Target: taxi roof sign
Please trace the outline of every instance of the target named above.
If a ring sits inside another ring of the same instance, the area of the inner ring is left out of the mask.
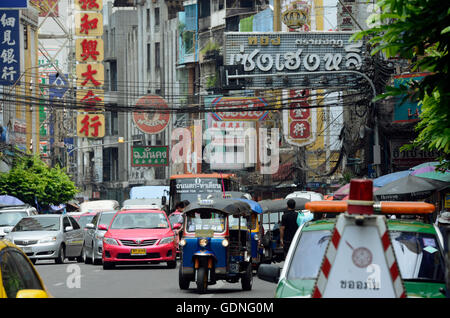
[[[405,289],[400,274],[388,231],[385,217],[378,215],[368,215],[364,216],[345,213],[338,216],[334,230],[323,259],[320,271],[315,283],[312,296],[318,298],[324,297],[347,298],[401,298],[406,297]],[[364,217],[364,224],[358,223],[360,217]]]
[[[345,202],[347,213],[338,215],[331,239],[329,241],[313,291],[313,297],[365,298],[398,298],[406,297],[405,289],[402,281],[389,234],[385,215],[374,215],[373,189],[372,180],[359,180],[351,180],[349,201]],[[334,210],[344,207],[343,203],[333,205]]]

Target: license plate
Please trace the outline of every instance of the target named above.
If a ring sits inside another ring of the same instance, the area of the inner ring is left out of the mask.
[[[146,253],[146,249],[131,249],[131,255],[145,255]]]

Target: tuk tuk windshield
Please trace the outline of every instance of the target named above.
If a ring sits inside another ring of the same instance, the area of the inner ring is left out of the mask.
[[[231,216],[230,215],[229,222],[229,228],[232,229],[239,229],[239,217]],[[241,230],[246,230],[248,226],[247,218],[246,220],[244,217],[240,217],[240,226]]]
[[[200,230],[212,230],[217,233],[221,233],[225,231],[225,227],[226,215],[219,213],[201,213],[195,212],[197,213],[188,213],[186,216],[186,220],[187,224],[186,229],[187,232],[194,232]]]

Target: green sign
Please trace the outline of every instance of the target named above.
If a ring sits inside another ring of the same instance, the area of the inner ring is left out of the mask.
[[[132,146],[132,166],[168,166],[168,160],[169,156],[168,151],[168,146]]]

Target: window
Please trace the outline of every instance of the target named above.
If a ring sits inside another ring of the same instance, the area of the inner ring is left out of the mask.
[[[70,227],[71,225],[69,219],[66,217],[64,217],[63,220],[63,229],[65,232],[66,227]]]
[[[146,23],[147,31],[151,30],[150,29],[151,22],[150,17],[150,9],[147,9],[146,12]]]
[[[160,67],[160,44],[161,43],[157,42],[155,44],[155,69],[159,69]]]
[[[110,87],[111,91],[117,91],[117,61],[111,61],[110,64]]]
[[[0,267],[3,285],[5,291],[8,298],[15,298],[18,291],[25,289],[43,289],[43,288],[35,272],[29,263],[21,253],[8,248],[0,253]]]
[[[72,224],[73,229],[80,229],[80,225],[79,224],[73,217],[69,217],[70,221]]]
[[[147,45],[147,71],[150,71],[151,63],[151,45],[149,42]]]
[[[98,221],[100,217],[100,213],[97,213],[94,217],[91,222],[94,226],[96,226]]]
[[[219,11],[224,9],[224,0],[213,0],[212,3],[212,12],[214,12]]]
[[[159,32],[160,22],[160,10],[159,8],[155,8],[154,10],[155,20],[155,31],[158,32]]]

